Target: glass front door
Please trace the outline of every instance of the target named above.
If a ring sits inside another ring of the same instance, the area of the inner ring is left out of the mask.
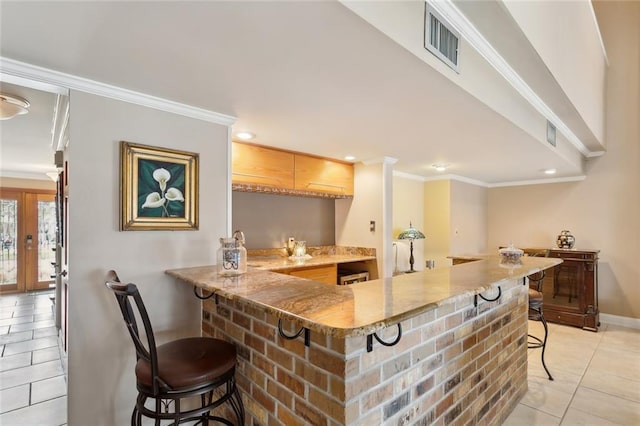
[[[3,189],[0,198],[0,237],[2,253],[0,255],[0,292],[20,292],[43,289],[47,289],[55,280],[51,277],[54,273],[56,234],[57,230],[56,223],[55,195],[50,193],[36,192],[30,192],[26,190],[7,190]]]
[[[0,258],[0,291],[18,291],[18,271],[19,273],[17,248],[18,228],[19,194],[7,194],[3,192],[0,202],[0,244],[1,249]]]

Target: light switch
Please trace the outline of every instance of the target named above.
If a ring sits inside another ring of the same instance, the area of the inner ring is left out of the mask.
[[[371,232],[375,232],[375,221],[370,221],[370,230]]]

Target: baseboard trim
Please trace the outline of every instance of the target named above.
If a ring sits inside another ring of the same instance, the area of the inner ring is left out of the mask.
[[[635,318],[613,315],[609,314],[599,313],[599,318],[602,323],[627,327],[629,328],[640,329],[640,318]]]

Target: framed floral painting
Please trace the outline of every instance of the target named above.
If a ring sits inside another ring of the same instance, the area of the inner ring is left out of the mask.
[[[150,146],[121,141],[120,146],[121,217],[120,230],[198,230],[198,172],[199,154]]]

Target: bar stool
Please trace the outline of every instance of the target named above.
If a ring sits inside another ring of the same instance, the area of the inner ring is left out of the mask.
[[[544,329],[544,338],[528,334],[528,348],[530,349],[541,348],[541,358],[542,364],[548,376],[549,380],[554,380],[547,367],[544,358],[548,334],[548,328],[546,320],[543,314],[543,301],[542,284],[545,277],[545,270],[528,276],[530,285],[528,292],[528,310],[529,308],[528,318],[531,320],[541,321]]]
[[[138,394],[131,418],[131,426],[141,426],[143,416],[153,419],[158,426],[161,420],[172,420],[174,425],[194,420],[199,424],[208,425],[210,420],[233,426],[231,420],[210,414],[211,410],[228,402],[235,415],[237,421],[236,425],[244,425],[244,409],[241,397],[235,382],[236,352],[234,345],[222,340],[205,337],[196,337],[179,339],[156,347],[153,331],[143,301],[135,284],[122,284],[115,271],[109,271],[107,275],[105,285],[114,292],[128,330],[135,347],[137,360],[135,371]],[[200,407],[184,410],[181,406],[184,398],[200,397]],[[135,302],[135,308],[143,324],[146,341],[140,336],[131,299]],[[144,406],[148,399],[154,399],[153,409]]]

